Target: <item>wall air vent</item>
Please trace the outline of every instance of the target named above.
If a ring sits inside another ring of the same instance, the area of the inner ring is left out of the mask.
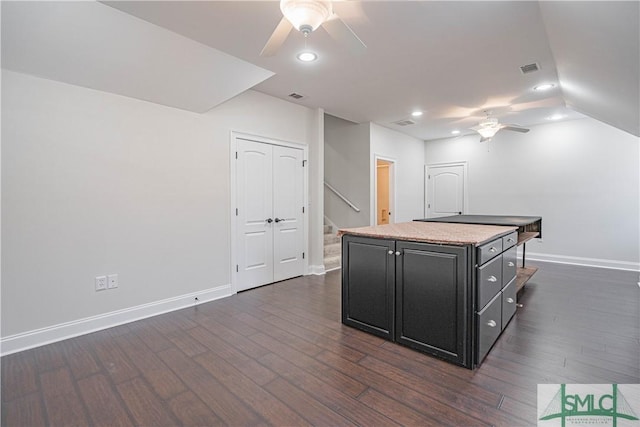
[[[539,71],[540,68],[538,64],[536,63],[531,63],[533,64],[529,64],[521,66],[520,65],[520,69],[522,73],[522,74],[526,74],[534,72]]]
[[[299,99],[304,98],[302,97],[304,96],[299,94],[294,92],[294,93],[289,94],[288,96],[293,98],[295,99]]]
[[[415,124],[415,122],[411,120],[407,119],[405,120],[401,120],[391,123],[400,126],[404,126],[411,125]]]

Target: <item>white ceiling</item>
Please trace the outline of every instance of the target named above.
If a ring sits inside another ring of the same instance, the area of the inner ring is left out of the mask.
[[[101,76],[110,81],[105,89],[121,93],[136,89],[126,82],[135,74],[143,81],[157,73],[163,74],[144,96],[131,92],[129,96],[147,99],[154,92],[158,102],[173,106],[179,98],[186,108],[197,112],[249,88],[310,107],[324,109],[327,113],[356,122],[372,121],[422,139],[448,137],[455,128],[467,134],[487,109],[504,122],[528,126],[546,121],[548,116],[560,112],[569,118],[582,117],[574,109],[639,136],[638,66],[639,54],[638,2],[436,1],[397,1],[335,1],[335,10],[369,47],[363,55],[351,54],[320,29],[311,34],[306,44],[320,55],[320,60],[306,65],[294,59],[306,42],[300,33],[292,32],[276,56],[264,59],[258,54],[281,18],[278,1],[123,1],[92,5],[106,16],[116,13],[133,20],[132,15],[157,25],[158,38],[151,37],[148,23],[138,20],[124,33],[119,25],[83,25],[83,16],[74,16],[78,30],[73,37],[100,32],[100,50],[110,52],[104,59],[93,54],[82,43],[66,41],[65,51],[76,52],[75,60],[101,64],[72,70],[57,63],[60,57],[46,54],[50,47],[34,50],[41,59],[12,61],[12,57],[31,57],[30,51],[19,52],[23,40],[9,40],[14,49],[5,56],[7,36],[38,31],[31,25],[21,28],[13,25],[7,35],[5,25],[15,20],[15,12],[2,1],[3,66],[22,63],[22,71],[64,81],[90,79],[108,62],[115,64]],[[161,50],[164,43],[171,47],[153,61],[123,61],[118,52],[140,40]],[[39,9],[52,2],[41,2],[26,16],[41,15],[35,26],[51,25],[62,17]],[[192,47],[187,57],[165,31],[184,41],[191,39],[213,48],[203,53]],[[415,108],[426,112],[414,125],[400,127],[391,123],[408,117]],[[196,57],[223,53],[237,62],[203,63]],[[557,88],[545,93],[533,92],[532,87],[543,82],[554,82]],[[541,70],[524,76],[518,67],[537,61]],[[187,73],[182,79],[176,65],[198,75],[194,81]],[[297,101],[287,96],[294,91],[305,96]],[[208,93],[216,90],[226,91],[223,97]],[[116,39],[116,48],[108,48],[110,38]]]
[[[18,2],[2,1],[2,67],[8,69],[68,83],[123,95],[196,112],[205,112],[270,77],[273,73],[230,55],[96,2],[58,2],[54,1],[38,2],[28,1]]]

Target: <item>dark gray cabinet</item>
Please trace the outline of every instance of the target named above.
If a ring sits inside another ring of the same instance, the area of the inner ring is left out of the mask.
[[[477,270],[476,341],[476,364],[480,364],[511,319],[516,311],[516,295],[517,291],[516,282],[516,249],[517,235],[515,232],[498,239],[494,240],[477,248],[478,266]]]
[[[452,246],[380,239],[346,235],[342,239],[342,283],[342,320],[344,324],[354,327],[467,367],[471,366],[470,314],[474,312],[469,299],[470,286],[468,250],[467,246]]]
[[[467,309],[466,304],[469,287],[467,277],[467,248],[459,246],[447,246],[401,241],[396,241],[396,312],[395,341],[410,347],[445,359],[464,366],[469,366],[467,335]]]
[[[517,233],[496,236],[490,241],[477,247],[471,244],[459,246],[377,238],[346,234],[342,237],[342,320],[345,324],[423,352],[469,368],[479,365],[486,356],[516,311],[516,249]]]
[[[395,254],[395,241],[362,237],[344,236],[342,240],[342,323],[388,339],[393,340],[394,322]]]

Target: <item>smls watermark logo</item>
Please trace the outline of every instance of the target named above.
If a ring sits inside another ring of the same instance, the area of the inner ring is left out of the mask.
[[[538,384],[538,426],[543,427],[589,426],[608,427],[640,427],[640,420],[637,415],[640,411],[640,384]]]

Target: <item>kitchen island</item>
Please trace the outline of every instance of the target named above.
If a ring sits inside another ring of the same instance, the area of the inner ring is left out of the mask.
[[[342,323],[471,369],[480,364],[516,310],[515,293],[517,227],[427,222],[409,222],[339,230],[342,237]]]

